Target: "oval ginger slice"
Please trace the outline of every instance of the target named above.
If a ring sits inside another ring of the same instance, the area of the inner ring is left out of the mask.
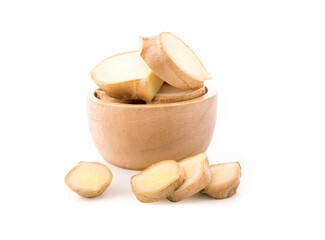
[[[179,187],[183,182],[185,178],[185,174],[183,170],[177,162],[173,160],[167,160],[154,164],[148,168],[136,175],[131,178],[131,184],[132,190],[139,201],[147,203],[161,200],[169,195]]]
[[[131,51],[112,56],[102,61],[91,70],[91,77],[96,84],[111,97],[119,99],[141,99],[145,101],[151,101],[160,88],[164,81],[153,73],[140,56],[138,51]]]
[[[206,86],[203,86],[197,89],[192,90],[190,89],[183,89],[177,88],[165,82],[160,89],[151,102],[147,102],[147,104],[167,103],[171,103],[185,101],[194,99],[203,96],[207,91],[205,87]]]
[[[167,197],[168,200],[175,202],[180,201],[193,195],[197,193],[201,190],[208,185],[211,179],[211,173],[209,168],[209,164],[207,156],[205,153],[202,153],[197,155],[183,160],[179,162],[180,166],[185,170],[186,177],[184,182],[177,190]]]
[[[152,104],[171,103],[185,101],[194,99],[203,96],[207,91],[204,85],[200,88],[192,90],[187,90],[176,88],[166,83],[164,83],[155,96],[150,102],[144,102],[143,100],[119,99],[111,97],[106,93],[100,89],[95,90],[94,95],[103,102],[106,103],[111,103],[132,104]]]
[[[192,50],[180,39],[174,35],[168,32],[163,32],[158,35],[151,37],[140,37],[140,48],[141,50],[140,55],[156,75],[174,87],[185,89],[195,89],[203,86],[205,80],[211,79],[210,75],[207,71],[202,63]]]
[[[71,190],[84,197],[95,197],[103,193],[111,183],[113,175],[109,168],[105,165],[100,163],[94,162],[81,162],[72,169],[68,173],[65,178],[65,182]]]
[[[104,103],[112,103],[129,104],[145,104],[146,102],[140,99],[119,99],[111,97],[105,92],[104,91],[100,89],[96,89],[94,93],[94,96],[100,100]]]
[[[228,163],[223,163],[210,166],[210,170],[212,175],[211,182],[200,192],[214,198],[219,199],[227,198],[232,196],[235,194],[238,187],[240,183],[241,171],[241,165],[237,162],[232,162]]]

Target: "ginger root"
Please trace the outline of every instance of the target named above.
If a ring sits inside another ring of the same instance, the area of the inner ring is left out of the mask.
[[[228,163],[224,163],[212,165],[211,164],[210,169],[212,176],[211,182],[200,192],[209,196],[217,199],[221,199],[230,197],[235,194],[238,187],[240,183],[241,171],[241,165],[237,162],[232,162]]]
[[[185,170],[186,176],[184,183],[174,192],[167,197],[168,200],[175,202],[180,201],[193,195],[201,191],[204,187],[208,185],[211,179],[211,172],[210,172],[208,159],[206,153],[202,153],[195,156],[187,158],[179,162],[180,166]]]
[[[199,59],[191,49],[180,39],[174,35],[168,32],[163,32],[158,35],[151,37],[140,37],[140,55],[156,75],[174,87],[185,89],[196,89],[202,87],[205,80],[211,79],[211,77]]]
[[[111,183],[113,175],[109,168],[105,165],[100,163],[94,162],[81,162],[72,169],[68,173],[65,178],[65,182],[71,190],[75,192],[81,196],[90,198],[91,197],[95,197],[103,193]]]
[[[155,73],[153,73],[140,56],[138,51],[131,51],[112,56],[102,61],[93,68],[91,72],[91,76],[94,82],[105,92],[111,97],[124,100],[125,99],[140,99],[146,101],[151,101],[162,85],[164,81],[159,78]]]
[[[165,198],[173,192],[184,182],[185,176],[185,172],[176,161],[170,160],[167,160],[154,164],[148,168],[136,175],[131,178],[131,182],[132,190],[139,201],[147,203],[151,202],[158,201]]]

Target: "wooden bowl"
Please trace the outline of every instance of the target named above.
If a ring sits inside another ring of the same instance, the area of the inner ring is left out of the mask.
[[[186,101],[173,103],[155,104],[141,104],[109,103],[104,103],[94,96],[94,90],[89,93],[87,97],[87,104],[89,125],[91,134],[97,148],[104,159],[108,162],[119,167],[137,170],[142,170],[153,164],[163,160],[174,160],[178,161],[183,159],[206,151],[209,145],[213,135],[216,120],[217,100],[217,93],[214,87],[208,85],[206,94],[201,97]]]

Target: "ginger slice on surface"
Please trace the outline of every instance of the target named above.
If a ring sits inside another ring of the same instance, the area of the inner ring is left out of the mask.
[[[100,163],[94,162],[81,162],[72,169],[68,173],[65,178],[65,182],[71,190],[77,193],[81,196],[86,197],[95,197],[103,193],[111,183],[113,175],[109,168],[105,165]]]
[[[202,153],[197,155],[183,160],[179,162],[180,166],[185,170],[186,177],[184,182],[177,190],[167,197],[168,200],[175,202],[180,201],[193,195],[201,191],[204,187],[208,185],[211,179],[211,173],[209,168],[209,164],[207,156],[205,153]]]
[[[240,183],[241,171],[241,165],[237,162],[232,162],[228,163],[223,163],[209,166],[212,176],[210,183],[200,192],[209,196],[217,199],[221,199],[230,197],[235,194],[238,187]]]
[[[168,32],[163,32],[158,35],[151,37],[140,37],[140,55],[156,75],[174,87],[185,89],[195,89],[203,86],[205,80],[211,79],[211,77],[199,59],[191,49],[180,39],[174,35]]]
[[[164,81],[153,73],[140,56],[138,51],[131,51],[112,56],[102,61],[93,68],[91,72],[91,77],[96,84],[111,97],[119,99],[141,99],[145,101],[151,101],[160,88]]]
[[[154,164],[148,168],[136,175],[131,178],[131,184],[132,190],[139,201],[147,203],[161,200],[169,195],[179,187],[183,182],[185,178],[185,172],[176,161],[170,160],[166,160],[158,163]]]

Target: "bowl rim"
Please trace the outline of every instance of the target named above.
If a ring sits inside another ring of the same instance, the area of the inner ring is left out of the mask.
[[[206,92],[204,95],[197,98],[192,99],[178,102],[167,103],[147,104],[139,104],[121,103],[115,102],[107,103],[103,102],[95,96],[95,92],[98,88],[99,87],[93,88],[89,91],[88,90],[87,99],[88,101],[92,101],[97,103],[101,105],[113,106],[118,107],[139,108],[153,108],[178,106],[183,105],[187,105],[193,103],[201,102],[214,97],[217,97],[218,93],[216,87],[209,83],[207,83],[206,85],[205,83]]]

